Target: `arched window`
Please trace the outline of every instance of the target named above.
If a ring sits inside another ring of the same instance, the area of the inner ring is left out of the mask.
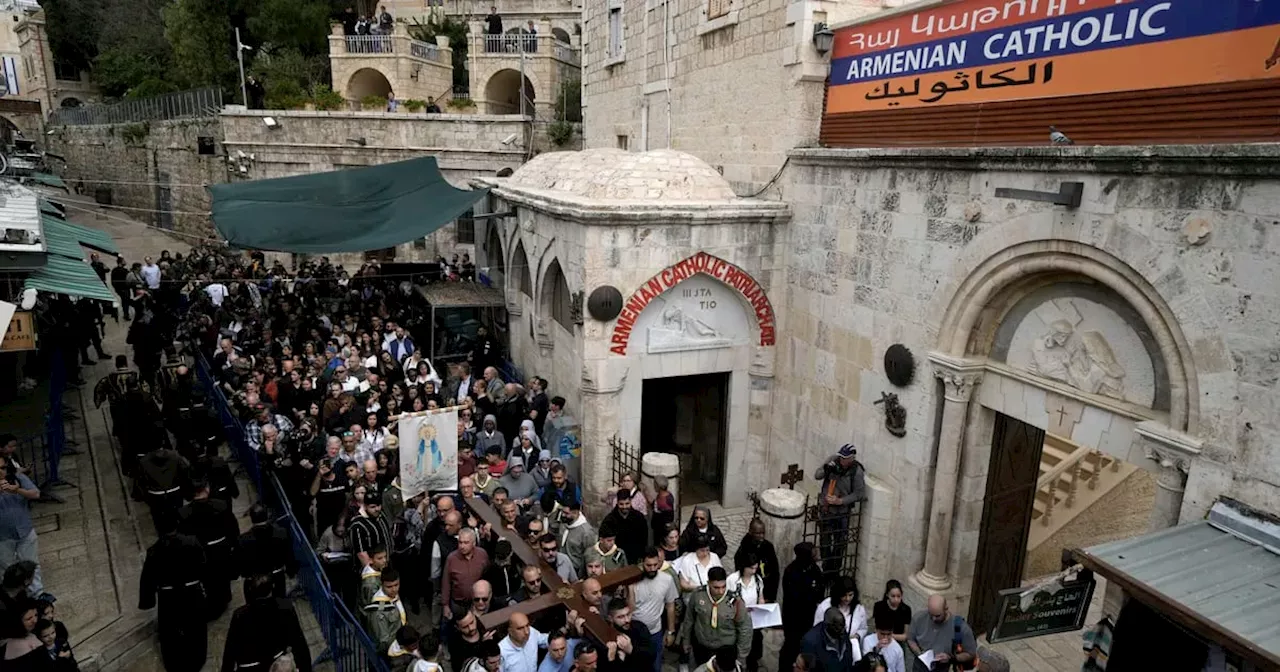
[[[486,254],[486,261],[490,268],[490,275],[496,273],[505,276],[506,271],[503,247],[497,224],[495,223],[489,227],[489,233],[485,248]]]
[[[544,293],[549,293],[550,312],[553,319],[572,334],[574,327],[572,312],[572,299],[566,279],[557,260],[553,260],[548,268],[544,284]]]
[[[513,254],[512,261],[513,272],[518,276],[519,291],[523,294],[532,298],[532,283],[528,260],[522,241],[519,241]]]

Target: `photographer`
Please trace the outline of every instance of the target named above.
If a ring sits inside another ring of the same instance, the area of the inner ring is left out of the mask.
[[[31,519],[29,503],[39,498],[40,494],[35,484],[25,475],[17,471],[15,465],[4,456],[0,454],[0,575],[10,566],[20,561],[28,561],[34,564],[39,562],[37,535]],[[37,563],[33,580],[27,592],[32,596],[39,596],[42,592],[41,574]]]
[[[822,482],[819,504],[820,508],[820,539],[824,570],[827,575],[834,575],[841,571],[848,539],[849,512],[856,503],[865,499],[865,469],[856,459],[856,448],[851,444],[844,444],[836,454],[828,458],[824,464],[816,470],[815,477]]]

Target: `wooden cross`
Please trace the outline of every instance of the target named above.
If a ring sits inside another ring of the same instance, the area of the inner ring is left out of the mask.
[[[466,500],[472,512],[500,536],[511,544],[514,553],[527,565],[538,565],[542,571],[542,580],[551,591],[534,599],[518,603],[496,611],[487,612],[479,621],[487,630],[506,624],[513,613],[520,613],[531,616],[547,609],[562,606],[577,613],[585,621],[584,628],[595,640],[603,644],[615,641],[618,632],[598,614],[592,612],[581,594],[582,580],[572,584],[566,583],[546,561],[515,532],[506,528],[503,520],[487,503],[477,497]],[[632,564],[597,577],[603,591],[640,581],[642,575],[640,566]]]
[[[781,477],[781,484],[788,486],[793,490],[795,489],[795,484],[805,479],[803,470],[799,469],[798,464],[790,464],[788,469]]]

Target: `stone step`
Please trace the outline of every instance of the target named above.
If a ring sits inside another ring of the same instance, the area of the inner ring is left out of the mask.
[[[75,647],[75,651],[81,672],[106,672],[112,669],[123,669],[122,660],[126,662],[131,653],[137,655],[136,649],[147,651],[153,648],[156,629],[153,609],[145,612],[137,611],[130,615],[120,617],[104,628],[94,633]]]

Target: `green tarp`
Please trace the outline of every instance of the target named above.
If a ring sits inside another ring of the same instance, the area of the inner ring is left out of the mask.
[[[65,226],[65,223],[45,215],[42,219],[42,227],[47,250],[51,254],[57,254],[65,257],[83,262],[87,255],[81,247],[80,242],[74,232]]]
[[[405,161],[368,167],[274,179],[212,185],[212,216],[216,229],[233,247],[303,253],[359,252],[387,248],[423,238],[461,216],[488,191],[453,188],[443,177],[433,156]]]
[[[119,250],[113,238],[108,234],[102,231],[67,221],[55,220],[77,238],[80,244],[110,255],[119,255]],[[46,222],[51,218],[45,217]]]
[[[65,294],[69,296],[91,298],[114,302],[117,298],[98,277],[91,267],[85,262],[64,257],[58,254],[48,254],[46,266],[32,272],[25,280],[25,288],[35,289],[42,292]]]

